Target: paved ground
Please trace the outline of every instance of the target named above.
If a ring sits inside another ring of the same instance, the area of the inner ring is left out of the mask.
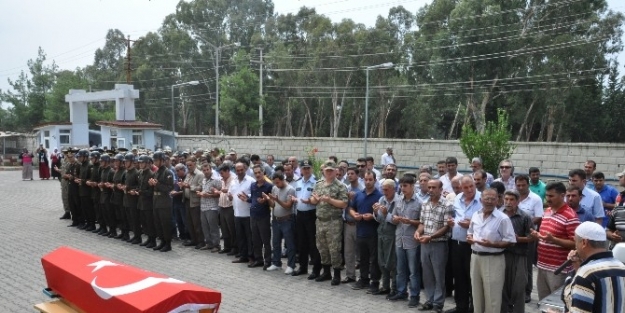
[[[66,245],[115,260],[221,291],[223,295],[221,312],[274,312],[278,311],[315,312],[415,312],[417,309],[408,309],[406,302],[391,303],[378,296],[367,295],[364,291],[355,291],[345,285],[333,287],[328,282],[320,283],[310,282],[304,277],[285,276],[282,272],[263,272],[261,268],[249,269],[243,265],[230,263],[230,257],[182,247],[179,242],[174,242],[173,251],[168,253],[153,252],[147,249],[66,227],[68,222],[59,220],[62,210],[60,195],[60,185],[58,181],[21,181],[21,173],[13,171],[0,172],[0,215],[4,217],[0,222],[0,236],[2,240],[0,258],[0,312],[30,312],[33,304],[49,300],[40,292],[46,285],[40,259],[45,254],[62,245]],[[534,293],[532,303],[526,306],[527,312],[538,312]],[[447,298],[445,309],[454,307],[453,298]]]

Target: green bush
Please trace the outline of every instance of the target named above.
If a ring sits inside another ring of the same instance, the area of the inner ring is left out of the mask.
[[[471,125],[464,125],[462,129],[462,135],[460,139],[461,148],[463,152],[469,160],[475,157],[480,157],[483,161],[484,170],[496,176],[498,173],[499,162],[505,159],[508,159],[516,148],[510,141],[512,135],[508,123],[508,115],[504,110],[500,109],[497,114],[497,124],[490,120],[486,123],[483,134],[478,132]]]

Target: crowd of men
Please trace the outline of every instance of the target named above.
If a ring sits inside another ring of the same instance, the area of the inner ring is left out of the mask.
[[[441,161],[434,167],[427,165],[398,177],[393,150],[389,147],[382,157],[382,172],[376,170],[373,157],[359,158],[354,166],[333,156],[324,162],[317,178],[313,173],[314,160],[298,160],[293,156],[278,164],[270,154],[264,161],[256,154],[238,156],[234,150],[225,155],[218,150],[186,152],[157,151],[149,155],[123,149],[115,151],[68,149],[61,168],[54,169],[62,174],[62,195],[66,212],[60,219],[71,219],[71,226],[162,252],[172,250],[172,240],[181,239],[182,246],[233,257],[232,262],[271,271],[283,270],[285,275],[300,276],[319,282],[329,281],[332,286],[346,284],[375,296],[381,295],[390,301],[407,300],[408,306],[423,311],[442,312],[445,298],[453,294],[456,307],[448,312],[524,312],[534,285],[532,278],[533,264],[538,270],[536,285],[540,300],[565,285],[567,275],[559,273],[559,267],[569,259],[577,271],[565,290],[564,299],[569,311],[624,312],[625,265],[615,261],[605,244],[622,242],[625,229],[624,193],[605,183],[605,174],[596,171],[596,162],[588,161],[583,169],[570,170],[568,187],[562,182],[542,183],[539,168],[530,168],[527,174],[517,174],[510,159],[501,161],[497,180],[485,171],[479,158],[471,159],[472,172],[466,175],[458,173],[458,160],[453,156]],[[620,186],[625,187],[624,172],[617,175]],[[591,282],[595,284],[593,297],[589,298]]]

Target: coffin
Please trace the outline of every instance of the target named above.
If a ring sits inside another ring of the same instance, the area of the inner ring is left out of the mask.
[[[42,263],[49,289],[78,312],[97,313],[121,312],[128,313],[157,313],[168,312],[172,313],[195,312],[217,312],[221,301],[221,293],[217,291],[137,268],[68,247],[61,247],[42,257]]]

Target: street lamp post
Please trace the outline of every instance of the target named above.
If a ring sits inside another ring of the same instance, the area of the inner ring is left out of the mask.
[[[171,111],[172,118],[171,122],[172,132],[173,145],[172,149],[175,150],[177,147],[176,143],[175,128],[175,111],[174,92],[174,88],[177,87],[188,85],[198,85],[199,81],[195,80],[194,81],[184,82],[186,83],[175,84],[171,86],[171,107],[172,113]]]
[[[239,43],[235,43],[218,47],[201,37],[202,41],[211,47],[215,52],[215,64],[216,86],[216,95],[215,118],[215,134],[217,137],[220,133],[219,132],[219,72],[220,52],[225,48],[233,46],[239,46]]]
[[[365,107],[365,111],[364,146],[364,157],[367,157],[368,129],[368,125],[369,93],[369,70],[374,69],[380,69],[380,68],[384,69],[393,68],[393,62],[388,62],[382,64],[371,66],[365,68],[366,76],[366,84]]]

